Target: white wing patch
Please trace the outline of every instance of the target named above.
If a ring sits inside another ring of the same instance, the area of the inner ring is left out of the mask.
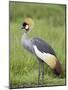
[[[35,54],[42,60],[46,63],[52,68],[54,68],[56,66],[56,62],[57,58],[53,55],[49,53],[41,52],[39,51],[36,45],[33,45],[34,51],[35,49]]]

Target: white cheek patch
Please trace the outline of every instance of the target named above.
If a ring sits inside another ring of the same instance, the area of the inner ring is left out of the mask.
[[[29,27],[30,26],[26,25],[25,29],[28,29]]]
[[[56,65],[57,58],[53,55],[49,53],[41,52],[40,52],[36,46],[37,45],[33,45],[34,51],[35,49],[35,54],[42,60],[46,63],[53,69]]]

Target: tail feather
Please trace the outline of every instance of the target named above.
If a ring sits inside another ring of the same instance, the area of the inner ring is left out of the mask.
[[[58,76],[62,73],[62,68],[60,63],[58,59],[56,62],[55,68],[53,69],[54,73]]]

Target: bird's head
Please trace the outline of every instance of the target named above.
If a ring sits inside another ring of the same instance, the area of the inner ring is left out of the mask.
[[[30,17],[26,18],[25,18],[24,22],[22,24],[22,29],[23,29],[27,32],[28,32],[32,29],[33,25],[33,21],[32,18],[28,18]]]

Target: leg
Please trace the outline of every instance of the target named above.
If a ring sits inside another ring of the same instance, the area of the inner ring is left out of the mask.
[[[44,62],[42,60],[42,83],[44,83]]]
[[[41,66],[40,68],[41,64],[41,62],[42,61],[38,60],[39,63],[37,64],[39,65],[38,68],[39,72],[38,70],[38,86],[40,83],[40,76]]]

